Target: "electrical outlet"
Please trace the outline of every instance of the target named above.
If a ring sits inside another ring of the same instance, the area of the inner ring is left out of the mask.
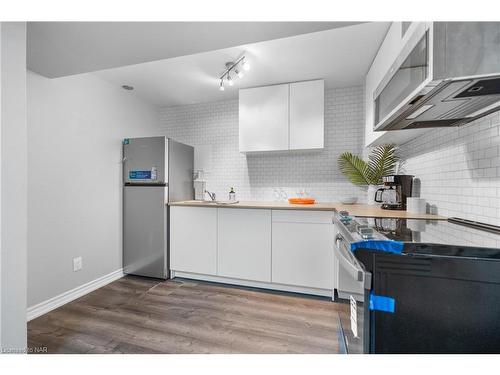
[[[75,272],[81,270],[83,266],[82,261],[82,257],[78,257],[73,259],[73,271]]]

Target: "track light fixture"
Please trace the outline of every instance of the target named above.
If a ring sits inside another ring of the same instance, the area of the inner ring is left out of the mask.
[[[227,62],[225,65],[226,69],[220,77],[220,81],[219,88],[220,92],[225,90],[224,83],[225,85],[224,79],[229,86],[234,86],[234,77],[243,78],[244,74],[243,70],[248,71],[250,67],[249,63],[245,60],[245,56],[242,56],[234,62]],[[234,72],[234,75],[231,75],[231,72]]]

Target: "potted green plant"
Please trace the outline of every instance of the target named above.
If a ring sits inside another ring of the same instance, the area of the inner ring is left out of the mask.
[[[340,155],[338,159],[338,165],[341,172],[354,184],[368,187],[368,204],[375,204],[375,193],[382,181],[382,176],[395,174],[399,159],[394,145],[389,144],[375,147],[370,153],[368,162],[362,159],[362,158],[349,152],[345,152]]]

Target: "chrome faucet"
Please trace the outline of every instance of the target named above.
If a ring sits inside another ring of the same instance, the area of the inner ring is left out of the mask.
[[[205,190],[205,194],[206,192],[210,197],[213,202],[215,202],[216,198],[216,196],[215,192],[212,193],[207,190]]]

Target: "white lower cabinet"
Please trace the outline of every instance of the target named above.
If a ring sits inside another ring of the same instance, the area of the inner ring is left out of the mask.
[[[333,290],[335,275],[333,254],[334,234],[333,225],[331,219],[332,214],[323,212],[283,212],[277,211],[276,215],[273,210],[272,239],[272,282],[276,283],[323,289]]]
[[[271,210],[255,209],[250,209],[218,208],[218,276],[266,282],[271,282]]]
[[[170,211],[170,269],[179,276],[204,280],[281,290],[315,294],[327,296],[331,294],[336,278],[333,253],[334,239],[334,227],[332,223],[333,212],[315,211],[195,207],[171,206]]]
[[[191,207],[186,207],[174,206],[170,208],[170,270],[186,272],[210,275],[216,275],[217,267],[217,208]]]

